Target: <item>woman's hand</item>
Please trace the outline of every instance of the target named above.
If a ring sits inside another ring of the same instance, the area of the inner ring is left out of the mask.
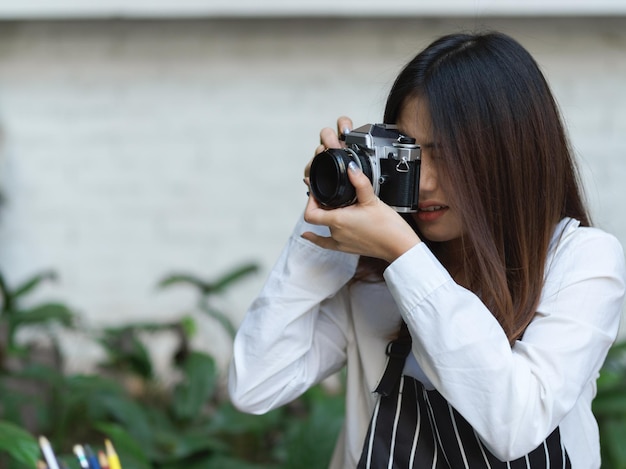
[[[372,185],[368,178],[355,163],[350,163],[348,172],[350,180],[356,190],[357,200],[355,204],[346,207],[329,210],[321,207],[310,194],[304,217],[306,222],[317,225],[324,225],[330,227],[331,237],[325,237],[309,232],[302,233],[302,237],[323,248],[335,250],[383,259],[391,263],[398,257],[421,241],[409,224],[393,209],[381,201],[374,193]]]

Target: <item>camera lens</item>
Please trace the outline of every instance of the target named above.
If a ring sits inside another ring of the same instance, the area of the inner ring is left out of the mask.
[[[369,162],[366,157],[362,157],[350,150],[344,149],[329,149],[316,155],[312,162],[310,170],[310,186],[311,192],[317,201],[323,206],[331,208],[335,208],[349,205],[355,202],[356,198],[356,192],[354,187],[350,182],[348,176],[348,166],[349,162],[358,159],[365,173],[371,178],[371,170]]]

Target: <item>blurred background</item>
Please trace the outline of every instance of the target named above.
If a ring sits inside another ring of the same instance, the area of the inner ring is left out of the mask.
[[[251,261],[259,268],[216,299],[220,311],[236,327],[288,237],[306,201],[302,170],[318,143],[320,128],[333,125],[340,114],[350,115],[356,125],[380,121],[387,92],[401,66],[436,37],[450,32],[496,29],[512,35],[536,56],[560,104],[584,178],[596,225],[616,235],[626,247],[626,183],[626,3],[620,0],[569,1],[388,0],[384,2],[303,0],[298,2],[237,0],[223,1],[1,0],[0,5],[0,193],[0,269],[8,285],[16,286],[42,271],[55,270],[57,281],[43,284],[29,299],[56,298],[75,311],[84,328],[109,327],[135,321],[167,323],[198,307],[198,289],[185,284],[165,290],[156,288],[161,279],[180,272],[211,281]],[[79,332],[66,331],[61,345],[67,371],[87,370],[104,355],[101,348]],[[216,356],[220,368],[228,362],[231,338],[214,317],[205,317],[197,322],[194,346]],[[157,358],[172,351],[173,343],[157,338],[147,343]]]
[[[538,60],[559,102],[584,179],[596,225],[614,234],[626,247],[626,139],[626,2],[622,0],[345,0],[89,0],[0,0],[0,371],[0,469],[33,468],[41,456],[35,435],[47,435],[65,467],[79,468],[71,449],[80,441],[101,450],[104,436],[112,439],[126,469],[315,469],[327,466],[343,419],[342,374],[280,409],[255,417],[236,412],[223,389],[234,332],[286,241],[307,200],[302,171],[319,142],[319,130],[349,114],[356,125],[380,121],[389,87],[403,65],[438,36],[457,31],[501,30],[519,40]],[[600,377],[593,410],[600,424],[604,468],[626,469],[626,340],[613,347]]]

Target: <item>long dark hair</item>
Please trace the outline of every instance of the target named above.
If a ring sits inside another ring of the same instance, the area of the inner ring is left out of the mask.
[[[557,223],[565,216],[577,218],[584,227],[591,223],[584,203],[578,175],[556,103],[545,79],[534,59],[517,41],[501,33],[447,35],[435,41],[408,63],[395,80],[387,100],[384,122],[395,123],[405,105],[417,98],[425,102],[431,118],[434,140],[437,144],[438,176],[448,189],[447,194],[462,219],[464,234],[464,265],[470,289],[477,293],[499,322],[512,343],[520,337],[535,313],[541,292],[549,243]],[[362,277],[383,267],[382,263],[364,259],[358,274]]]

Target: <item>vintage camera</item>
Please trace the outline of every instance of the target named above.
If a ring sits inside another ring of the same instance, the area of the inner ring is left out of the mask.
[[[310,191],[320,205],[329,208],[337,208],[356,203],[356,192],[348,177],[348,165],[352,160],[358,165],[371,181],[375,193],[384,202],[400,213],[417,212],[421,155],[421,151],[414,139],[401,135],[394,124],[368,124],[349,132],[345,136],[346,149],[328,149],[315,156],[311,164],[310,173]]]

